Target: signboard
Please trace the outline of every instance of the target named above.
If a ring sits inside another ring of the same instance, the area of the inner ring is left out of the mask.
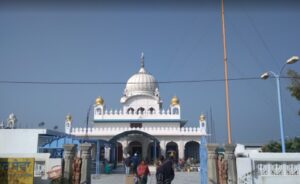
[[[0,183],[3,184],[32,184],[34,180],[34,165],[35,161],[34,158],[0,158]]]

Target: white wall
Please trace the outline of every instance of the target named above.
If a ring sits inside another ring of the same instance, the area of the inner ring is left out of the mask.
[[[38,140],[39,134],[45,132],[45,130],[43,129],[0,129],[0,154],[11,153],[37,153],[38,149]]]
[[[262,184],[300,184],[300,153],[250,153],[248,157],[238,157],[236,160],[237,165],[237,169],[238,183],[257,184],[257,183]]]

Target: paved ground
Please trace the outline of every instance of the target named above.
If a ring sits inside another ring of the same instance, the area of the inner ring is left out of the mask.
[[[128,177],[123,174],[124,173],[123,170],[117,169],[116,171],[111,174],[101,174],[97,182],[92,182],[92,184],[128,184],[133,184],[132,181],[131,177]],[[172,183],[173,184],[196,184],[200,183],[200,173],[198,172],[176,172],[175,175],[175,177]],[[156,184],[155,175],[155,173],[153,173],[148,179],[148,184]]]
[[[196,184],[200,183],[200,181],[199,172],[189,172],[191,173],[185,172],[176,172],[175,174],[175,178],[172,183],[173,184]],[[102,174],[101,173],[100,178],[97,182],[93,182],[92,184],[125,184],[125,183],[130,181],[130,178],[126,176],[123,174],[112,174],[108,175],[106,174]],[[148,184],[156,184],[155,177],[155,175],[151,175],[149,179],[148,177]]]

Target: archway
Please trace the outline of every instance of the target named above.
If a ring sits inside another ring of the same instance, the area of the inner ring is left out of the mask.
[[[134,110],[131,106],[129,109],[128,107],[127,114],[134,114]]]
[[[176,106],[174,109],[173,107],[172,114],[179,114],[179,110]]]
[[[198,164],[199,162],[199,150],[200,146],[199,148],[200,144],[198,142],[194,141],[190,141],[186,143],[185,146],[185,159],[188,160],[186,159],[190,158],[194,159]]]
[[[176,143],[172,141],[172,142],[167,143],[166,148],[166,155],[167,159],[172,153],[174,157],[176,162],[177,162],[178,158],[178,147],[177,143]]]
[[[142,107],[141,107],[137,109],[137,114],[144,114],[145,109]]]
[[[151,106],[148,110],[149,114],[155,114],[155,109],[152,107]]]
[[[132,156],[136,153],[139,155],[143,154],[142,153],[142,148],[143,150],[141,142],[137,141],[132,141],[128,146],[128,151],[131,156]]]
[[[157,138],[145,132],[137,130],[133,130],[129,131],[125,131],[111,138],[109,142],[112,144],[116,145],[118,140],[122,139],[123,140],[132,141],[127,145],[128,152],[131,156],[135,153],[137,153],[144,159],[148,157],[147,152],[147,148],[148,148],[145,144],[148,142],[153,142],[159,145],[159,142]],[[158,153],[154,153],[157,155],[158,155]]]

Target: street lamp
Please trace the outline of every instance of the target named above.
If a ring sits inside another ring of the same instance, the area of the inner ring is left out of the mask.
[[[280,71],[279,74],[274,73],[273,71],[269,71],[264,73],[261,75],[261,79],[267,80],[272,74],[275,77],[277,86],[277,90],[278,106],[279,111],[280,129],[281,138],[282,152],[284,153],[286,152],[285,145],[284,127],[283,117],[282,110],[281,100],[280,85],[280,80],[281,74],[284,68],[287,64],[292,64],[296,63],[299,59],[299,57],[298,56],[294,56],[290,58],[289,58],[283,66],[282,66]]]
[[[86,123],[85,136],[84,140],[87,141],[88,139],[88,130],[89,124],[90,112],[92,108],[94,105],[94,103],[91,103],[88,109],[86,119]]]

